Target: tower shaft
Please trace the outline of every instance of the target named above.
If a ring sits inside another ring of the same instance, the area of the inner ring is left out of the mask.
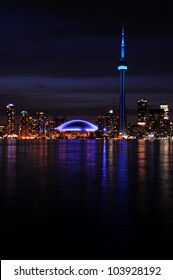
[[[120,103],[119,107],[120,106],[119,110],[120,116],[119,133],[121,133],[123,135],[127,133],[127,123],[126,112],[126,108],[125,91],[125,70],[120,70]]]
[[[126,110],[125,93],[125,71],[128,69],[127,64],[125,60],[125,52],[124,35],[124,24],[122,27],[121,48],[121,56],[120,61],[118,67],[119,72],[120,70],[120,90],[119,107],[119,112],[120,118],[119,129],[119,133],[123,135],[125,135],[127,132],[127,125]]]

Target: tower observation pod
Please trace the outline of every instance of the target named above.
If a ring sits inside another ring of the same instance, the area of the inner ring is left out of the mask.
[[[127,132],[127,128],[126,111],[125,93],[125,71],[128,69],[127,64],[125,60],[125,51],[124,34],[124,24],[122,24],[122,28],[121,45],[121,56],[120,61],[118,65],[118,69],[120,72],[120,90],[119,107],[119,113],[120,117],[119,130],[119,134],[123,136],[124,134],[125,136]]]

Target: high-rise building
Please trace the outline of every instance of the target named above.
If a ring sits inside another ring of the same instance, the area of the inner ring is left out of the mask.
[[[36,137],[36,136],[38,133],[38,124],[37,119],[32,117],[33,116],[29,116],[28,119],[28,136],[32,136]]]
[[[163,103],[165,104],[160,104],[160,109],[163,109],[164,111],[164,120],[169,120],[169,104],[167,103]]]
[[[106,131],[109,132],[113,131],[114,129],[114,117],[113,110],[109,110],[106,114]]]
[[[48,136],[51,137],[55,134],[55,121],[54,120],[50,120],[49,123],[49,125],[47,129]]]
[[[106,127],[106,131],[109,132],[116,132],[117,134],[119,127],[119,116],[115,115],[113,111],[114,110],[109,110],[106,114],[106,125],[105,123]]]
[[[21,113],[20,117],[19,132],[19,136],[22,137],[26,137],[28,134],[28,121],[29,119],[28,112],[24,110],[22,110]]]
[[[44,112],[38,111],[37,113],[36,111],[37,126],[37,133],[39,134],[43,134],[44,130],[44,123],[45,117],[44,116]]]
[[[146,125],[147,117],[147,99],[145,98],[141,98],[143,99],[138,99],[138,125]]]
[[[147,120],[148,124],[148,127],[149,131],[156,132],[160,132],[162,130],[162,126],[164,121],[164,110],[162,109],[150,109],[149,111],[148,122]]]
[[[125,135],[127,132],[127,127],[126,110],[125,93],[125,71],[128,69],[127,64],[125,60],[125,52],[124,33],[124,23],[122,26],[121,47],[121,56],[120,61],[118,65],[118,69],[120,72],[120,90],[119,107],[119,114],[120,118],[119,131],[120,134]]]
[[[5,125],[0,125],[0,138],[4,138],[2,137],[4,136],[6,132],[6,128]]]
[[[103,115],[99,115],[98,118],[98,130],[99,132],[103,132],[105,128],[105,116]]]
[[[148,124],[148,131],[151,132],[156,133],[154,134],[162,137],[172,136],[172,124],[169,119],[165,119],[165,115],[164,109],[151,109],[150,111],[149,109]]]
[[[15,106],[11,103],[6,106],[7,120],[7,127],[6,131],[8,135],[10,135],[14,134],[15,130]]]
[[[114,110],[110,110],[104,115],[99,115],[98,118],[98,131],[101,133],[116,134],[116,138],[118,136],[119,126],[119,115],[115,115],[113,111]]]

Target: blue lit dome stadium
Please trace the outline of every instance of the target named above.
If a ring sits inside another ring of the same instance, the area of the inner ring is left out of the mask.
[[[90,122],[84,120],[76,119],[78,120],[74,120],[68,121],[59,126],[55,128],[58,131],[94,131],[98,130],[98,127],[93,124]]]

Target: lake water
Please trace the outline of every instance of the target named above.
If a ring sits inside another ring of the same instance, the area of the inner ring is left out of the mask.
[[[16,255],[20,259],[103,259],[169,259],[173,248],[173,141],[163,140],[127,140],[123,141],[99,140],[84,140],[35,140],[25,141],[11,140],[7,141],[1,140],[0,145],[0,197],[1,219],[1,258],[16,259]]]

